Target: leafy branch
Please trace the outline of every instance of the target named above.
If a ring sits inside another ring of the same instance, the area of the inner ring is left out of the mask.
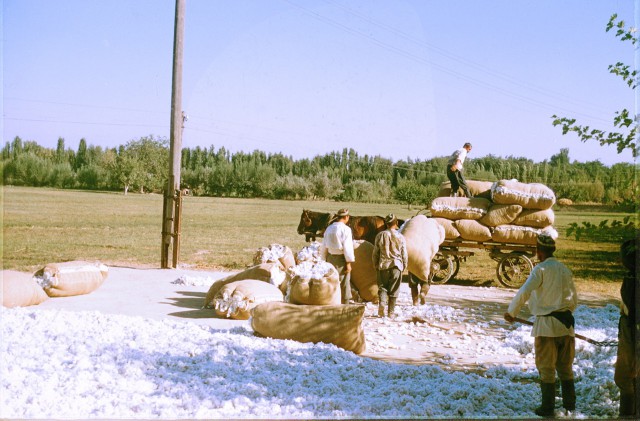
[[[587,126],[577,125],[575,119],[553,115],[553,126],[561,125],[563,136],[570,132],[575,132],[583,143],[593,139],[599,142],[601,146],[615,144],[617,148],[617,152],[621,153],[626,149],[630,149],[634,158],[638,156],[638,146],[636,140],[636,136],[638,132],[638,125],[634,123],[634,119],[627,108],[615,113],[614,122],[614,127],[622,131],[616,132],[608,132]],[[610,19],[606,27],[607,32],[616,27],[616,32],[615,36],[620,38],[621,41],[629,41],[634,45],[640,41],[636,34],[636,28],[625,29],[625,23],[621,20],[617,21],[617,14],[613,14]],[[630,66],[620,62],[608,67],[610,73],[620,76],[630,88],[635,90],[640,80],[640,72],[630,70]],[[624,132],[628,129],[628,133]]]
[[[604,220],[597,224],[584,221],[581,226],[577,223],[571,223],[567,229],[566,234],[568,237],[574,235],[577,241],[584,239],[595,241],[608,241],[618,243],[627,238],[633,238],[638,227],[637,223],[630,215],[625,217],[622,221],[618,220],[613,220],[610,224],[608,220]]]

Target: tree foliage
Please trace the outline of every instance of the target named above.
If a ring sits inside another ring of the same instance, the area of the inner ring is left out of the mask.
[[[399,202],[409,205],[427,205],[437,195],[441,183],[445,180],[446,157],[437,157],[427,160],[402,160],[397,162],[378,156],[361,155],[351,149],[299,160],[280,154],[267,154],[262,151],[231,153],[223,147],[217,149],[212,146],[208,148],[184,148],[182,152],[182,184],[198,196],[235,197],[249,198],[334,200],[379,203]],[[16,185],[146,192],[161,192],[166,187],[169,155],[167,139],[145,136],[115,148],[102,149],[86,143],[77,150],[66,148],[64,139],[59,139],[55,149],[44,148],[32,141],[24,141],[17,137],[2,149],[2,177],[4,185]],[[609,167],[597,161],[583,163],[570,161],[569,149],[562,149],[541,163],[520,157],[499,158],[491,155],[468,160],[465,164],[466,178],[490,181],[515,178],[523,182],[546,184],[554,190],[559,198],[571,199],[574,203],[585,202],[630,206],[636,203],[636,166],[623,162]]]
[[[636,140],[638,132],[638,124],[634,122],[633,115],[626,108],[615,112],[615,116],[613,120],[613,125],[618,131],[606,131],[576,124],[576,118],[559,117],[553,114],[553,126],[562,126],[562,134],[565,135],[570,132],[575,132],[582,142],[586,142],[592,140],[598,141],[601,145],[615,145],[619,154],[627,149],[631,150],[634,159],[638,156],[638,146]],[[615,36],[620,38],[623,41],[630,41],[634,46],[639,40],[634,29],[626,29],[624,21],[617,19],[617,14],[611,16],[606,28],[607,32],[616,27],[616,32]],[[631,89],[635,90],[638,84],[638,77],[639,75],[637,70],[631,71],[629,66],[619,62],[608,67],[610,73],[620,76]]]

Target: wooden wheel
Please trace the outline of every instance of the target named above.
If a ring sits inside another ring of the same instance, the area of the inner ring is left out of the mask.
[[[530,259],[525,255],[519,252],[513,252],[504,257],[498,262],[497,271],[498,280],[506,287],[514,288],[518,288],[525,282],[533,268],[533,265]]]
[[[454,276],[459,271],[459,259],[455,256],[446,256],[439,252],[434,257],[431,262],[430,281],[433,284],[444,284]]]

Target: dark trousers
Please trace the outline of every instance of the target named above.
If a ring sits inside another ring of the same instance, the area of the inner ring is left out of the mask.
[[[386,292],[387,296],[393,298],[397,297],[397,293],[401,284],[402,280],[402,273],[397,267],[393,267],[388,269],[377,270],[377,284],[380,291]]]
[[[451,184],[451,193],[457,193],[460,188],[461,188],[466,196],[467,197],[471,198],[472,196],[467,185],[464,177],[462,171],[458,170],[454,171],[451,169],[452,165],[447,165],[447,176]]]
[[[639,355],[637,354],[638,346],[634,331],[635,327],[626,315],[620,315],[619,324],[617,359],[615,365],[614,381],[619,388],[621,394],[631,395],[640,394],[638,386],[640,370]],[[640,398],[640,395],[635,398]]]
[[[350,277],[351,273],[345,273],[346,260],[344,255],[333,255],[328,252],[326,260],[327,262],[332,264],[336,269],[339,275],[340,284],[341,290],[341,300],[342,304],[348,304],[352,298],[351,289]]]

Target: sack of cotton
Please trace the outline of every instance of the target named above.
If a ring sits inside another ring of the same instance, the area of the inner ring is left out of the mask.
[[[285,270],[296,264],[293,253],[289,247],[278,244],[272,244],[267,247],[263,247],[259,248],[254,256],[253,262],[255,266],[262,263],[271,263],[280,262]]]
[[[37,282],[41,285],[49,297],[60,297],[82,295],[90,293],[94,291],[102,285],[108,275],[108,267],[98,262],[76,261],[71,261],[60,263],[52,263],[39,270],[33,275]]]
[[[552,207],[556,200],[555,194],[550,188],[543,184],[537,183],[523,183],[516,180],[499,180],[492,185],[492,200],[498,204],[516,204],[520,205],[525,209],[548,209]]]
[[[365,305],[297,305],[281,302],[271,302],[255,306],[251,312],[251,326],[255,333],[264,337],[308,343],[321,343],[332,344],[358,355],[365,351],[366,345],[362,322],[365,310]]]
[[[431,204],[430,209],[432,217],[439,217],[453,220],[464,219],[479,219],[487,213],[491,205],[491,201],[485,198],[448,197],[436,197]]]
[[[490,229],[482,224],[475,220],[458,220],[454,222],[456,229],[460,232],[460,236],[465,240],[472,241],[483,242],[491,240],[492,236]]]
[[[485,215],[477,221],[488,227],[494,227],[499,225],[510,224],[520,215],[523,209],[520,205],[508,205],[492,204]]]
[[[247,280],[236,281],[225,285],[219,290],[213,300],[215,312],[217,316],[241,320],[248,320],[250,317],[250,310],[257,305],[262,303],[283,300],[283,293],[275,286],[260,280],[245,279]]]
[[[480,197],[488,199],[492,198],[491,197],[491,188],[494,182],[488,181],[466,180],[467,185],[471,194],[475,197]],[[440,189],[438,195],[440,197],[447,197],[451,195],[451,184],[449,181],[441,182]]]
[[[539,234],[544,232],[550,235],[554,238],[558,237],[557,231],[552,227],[547,227],[543,229],[539,229],[531,227],[512,225],[503,225],[494,228],[493,235],[492,234],[493,241],[504,243],[508,243],[530,245],[535,245]]]
[[[279,262],[273,263],[264,263],[253,266],[245,270],[216,281],[210,287],[206,295],[203,306],[206,308],[214,308],[213,299],[221,288],[230,283],[247,279],[252,279],[262,281],[273,285],[279,288],[282,284],[286,284],[287,274]]]
[[[354,240],[354,249],[355,261],[351,265],[351,285],[356,288],[360,298],[365,301],[378,303],[378,296],[377,273],[372,260],[374,245],[364,240]]]
[[[315,241],[304,247],[297,253],[296,253],[295,257],[296,265],[306,261],[315,262],[321,260],[320,255],[321,242]]]
[[[424,215],[420,214],[415,216],[408,220],[401,226],[400,231],[404,236],[407,244],[408,260],[408,271],[422,280],[427,282],[430,272],[431,262],[445,238],[445,229],[433,218],[428,218]]]
[[[460,237],[460,232],[455,228],[454,223],[455,221],[446,218],[434,217],[433,219],[437,222],[444,228],[445,232],[445,240],[452,240],[456,239]]]
[[[531,209],[525,209],[512,223],[513,225],[517,225],[533,227],[538,228],[544,228],[553,225],[555,221],[555,215],[552,209],[539,210]]]
[[[287,291],[285,295],[285,301],[294,304],[319,305],[336,305],[341,303],[341,294],[339,276],[337,271],[333,265],[325,261],[320,261],[316,263],[308,262],[307,261],[293,267],[289,270],[290,278]]]
[[[10,308],[17,307],[23,307],[37,305],[47,300],[49,297],[38,283],[33,279],[33,274],[9,270],[3,270],[1,275],[2,289],[1,287],[2,299],[2,306]]]

